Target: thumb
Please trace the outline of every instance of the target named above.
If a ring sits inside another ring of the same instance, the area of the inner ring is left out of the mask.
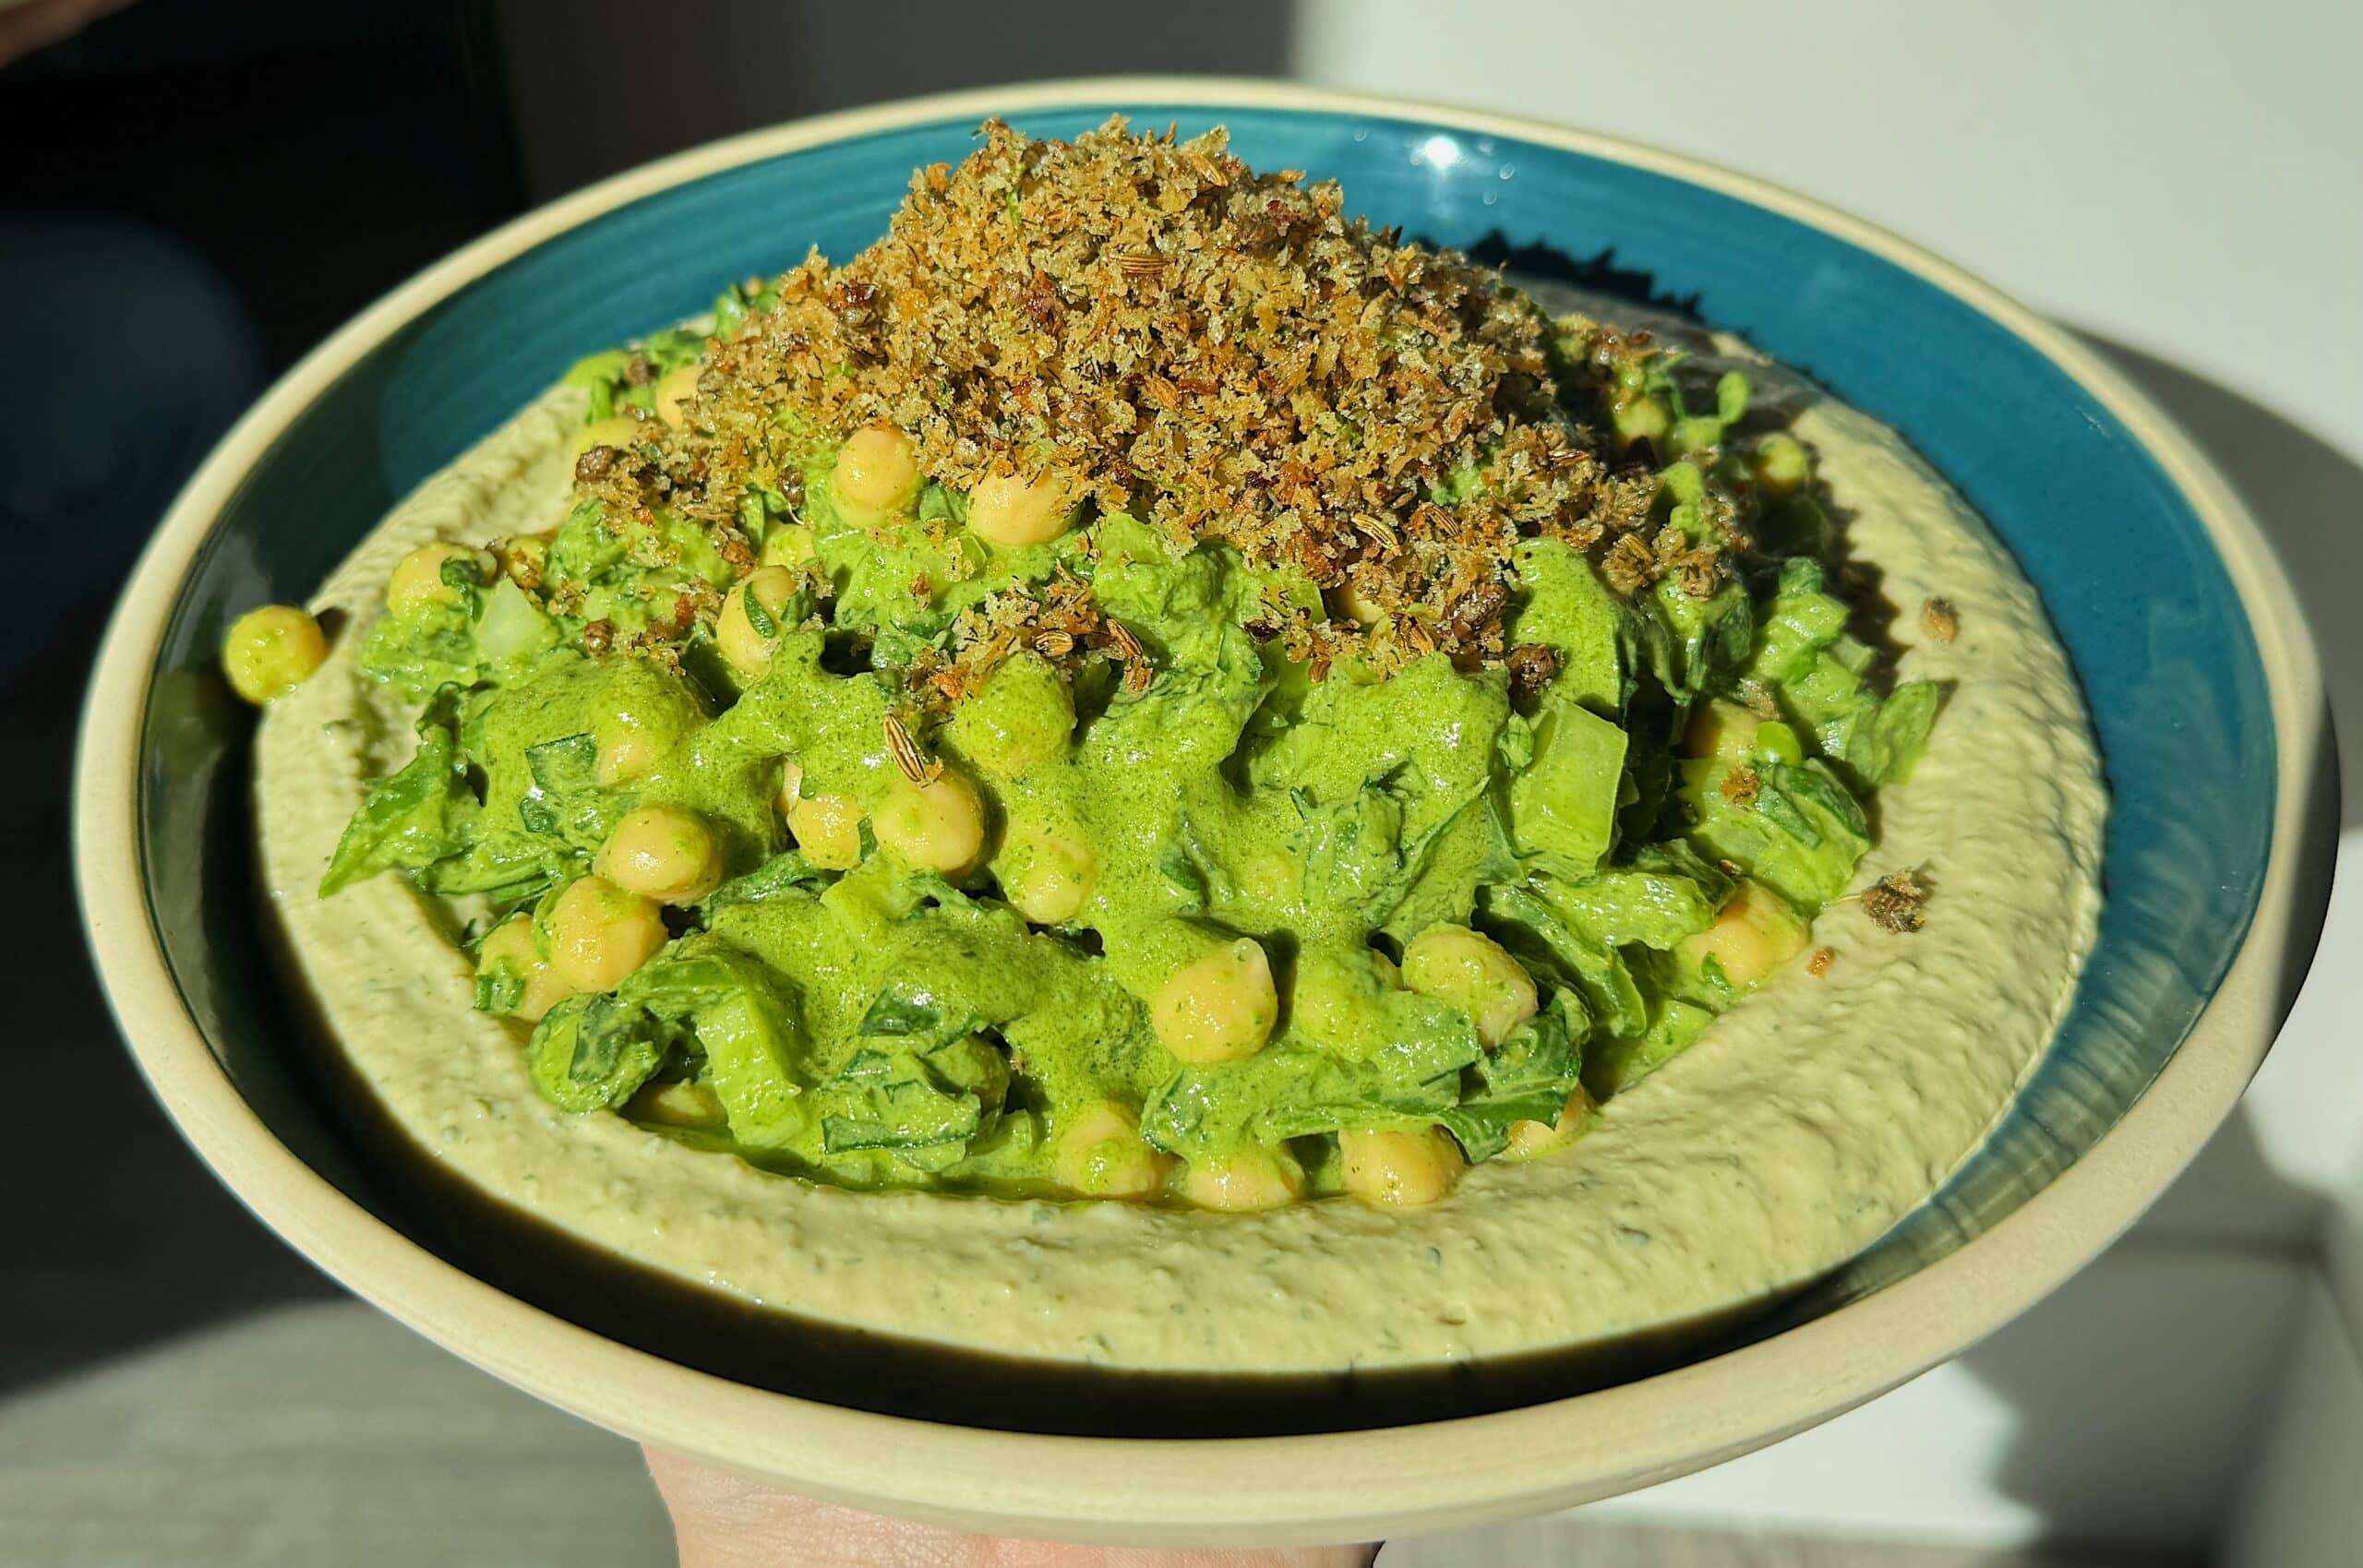
[[[1084,1546],[994,1538],[874,1514],[781,1491],[720,1469],[652,1449],[646,1451],[648,1466],[673,1519],[681,1568],[1369,1568],[1376,1550],[1370,1545],[1283,1549],[1151,1549]]]

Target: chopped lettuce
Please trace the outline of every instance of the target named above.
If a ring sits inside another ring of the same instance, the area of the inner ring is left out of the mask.
[[[1549,1004],[1493,1051],[1485,1052],[1465,1071],[1461,1101],[1436,1119],[1451,1132],[1472,1162],[1492,1158],[1506,1145],[1509,1128],[1523,1119],[1555,1124],[1580,1079],[1584,1036],[1590,1023],[1571,991],[1554,992]]]
[[[1665,1064],[1695,1042],[1717,1014],[1692,1001],[1668,996],[1661,998],[1651,1005],[1645,1026],[1638,1033],[1615,1035],[1593,1044],[1587,1054],[1582,1074],[1585,1087],[1594,1099],[1609,1099]]]
[[[419,869],[464,851],[477,823],[482,806],[470,788],[458,735],[461,691],[455,686],[438,689],[416,722],[417,747],[409,763],[366,786],[363,804],[343,831],[319,887],[324,898],[358,880],[390,868]]]
[[[1552,702],[1533,724],[1533,760],[1509,781],[1508,797],[1511,835],[1519,852],[1560,876],[1588,875],[1610,851],[1614,836],[1627,745],[1626,733],[1615,724],[1571,702]]]
[[[1683,761],[1679,796],[1694,816],[1688,839],[1703,855],[1733,864],[1798,907],[1814,912],[1844,892],[1869,846],[1868,824],[1861,807],[1844,783],[1822,761],[1811,758],[1795,766],[1771,761],[1745,764],[1710,757]]]
[[[528,1071],[538,1092],[559,1109],[577,1114],[618,1108],[665,1065],[680,1039],[678,1025],[617,995],[574,996],[560,1001],[536,1025],[527,1047]]]

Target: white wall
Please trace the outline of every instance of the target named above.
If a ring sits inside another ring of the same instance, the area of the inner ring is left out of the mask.
[[[1314,81],[1533,114],[1697,154],[1838,203],[1925,244],[2095,337],[2211,449],[2297,569],[2347,736],[2363,736],[2363,619],[2350,601],[2363,571],[2363,8],[2332,0],[2255,0],[2235,6],[2180,0],[1993,0],[1973,7],[1852,0],[1618,6],[1532,0],[1302,0],[1296,71]],[[2186,1306],[2114,1293],[2161,1266],[2202,1266],[2212,1251],[2229,1283],[2258,1260],[2306,1259],[2328,1232],[2350,1357],[2363,1332],[2363,748],[2349,742],[2337,895],[2318,966],[2280,1043],[2234,1122],[2090,1284],[2131,1314],[2119,1334],[2137,1340]],[[1897,1509],[1972,1530],[2008,1532],[2022,1502],[1994,1470],[2004,1447],[1972,1359],[1829,1429],[1726,1469],[1632,1500],[1631,1507],[1737,1514]],[[2245,1372],[2178,1418],[2211,1415],[2245,1435],[2264,1414],[2289,1319],[2226,1309],[2189,1351],[2238,1359]],[[2051,1453],[2080,1485],[2048,1504],[2079,1526],[2131,1505],[2165,1477],[2146,1448],[2095,1466],[2073,1422],[2054,1428]],[[2066,1294],[2010,1332],[2016,1343],[2099,1331]],[[2117,1386],[2131,1410],[2157,1396],[2132,1363],[2119,1361]],[[2337,1388],[2315,1343],[2310,1386]],[[2168,1514],[2195,1529],[2179,1490]]]

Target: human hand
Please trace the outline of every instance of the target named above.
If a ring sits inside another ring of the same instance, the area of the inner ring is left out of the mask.
[[[1369,1545],[1271,1550],[1223,1549],[1160,1550],[1081,1546],[999,1538],[871,1514],[786,1493],[695,1462],[649,1448],[646,1461],[674,1523],[681,1568],[1369,1568],[1377,1549]]]

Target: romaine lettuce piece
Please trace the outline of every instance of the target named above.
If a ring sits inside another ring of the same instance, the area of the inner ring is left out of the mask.
[[[869,1047],[857,1050],[834,1081],[820,1087],[814,1096],[823,1155],[836,1155],[882,1150],[922,1170],[942,1170],[965,1155],[971,1143],[998,1120],[1008,1084],[1007,1065],[989,1044],[977,1035],[962,1035],[931,1051]]]
[[[1746,674],[1772,689],[1782,708],[1812,736],[1817,749],[1853,785],[1869,788],[1905,779],[1924,747],[1942,697],[1931,682],[1908,682],[1882,700],[1869,680],[1877,661],[1874,649],[1847,633],[1848,608],[1826,591],[1824,570],[1817,561],[1801,557],[1784,562],[1778,590],[1763,610],[1757,650]]]
[[[1726,582],[1705,599],[1691,596],[1673,577],[1666,577],[1634,600],[1642,652],[1652,674],[1676,705],[1685,705],[1721,684],[1747,661],[1755,630],[1747,593],[1737,582]]]
[[[1837,640],[1846,630],[1850,614],[1845,604],[1825,592],[1826,575],[1818,560],[1801,557],[1783,561],[1777,589],[1759,612],[1755,648],[1745,671],[1749,677],[1767,684],[1785,683],[1800,677],[1811,667],[1816,655]]]
[[[1627,742],[1625,732],[1615,724],[1571,702],[1551,702],[1533,724],[1533,760],[1508,784],[1509,827],[1516,848],[1558,875],[1577,878],[1587,875],[1605,857],[1613,843]]]
[[[1469,924],[1482,884],[1516,878],[1519,867],[1496,796],[1488,793],[1469,803],[1455,818],[1408,849],[1398,893],[1390,888],[1393,904],[1376,898],[1364,906],[1364,915],[1397,941],[1405,941],[1438,923]]]
[[[1732,880],[1682,846],[1648,846],[1630,867],[1608,869],[1584,880],[1536,879],[1534,892],[1571,928],[1612,948],[1636,945],[1668,951],[1688,937],[1708,928],[1732,889]]]
[[[1733,863],[1804,911],[1814,913],[1844,891],[1869,844],[1867,821],[1849,788],[1821,761],[1810,759],[1795,767],[1777,762],[1741,764],[1711,758],[1682,761],[1680,796],[1693,815],[1688,840],[1704,856]]]
[[[1859,709],[1846,734],[1841,760],[1853,778],[1872,788],[1905,782],[1924,751],[1944,693],[1935,682],[1914,681],[1897,687],[1891,693]]]
[[[1610,940],[1573,925],[1534,892],[1532,884],[1518,886],[1494,884],[1481,890],[1477,921],[1479,928],[1503,944],[1537,979],[1560,988],[1573,987],[1601,1028],[1613,1034],[1637,1033],[1645,1026],[1645,999],[1622,952]]]
[[[1321,966],[1314,957],[1304,967],[1322,968],[1328,994],[1299,1011],[1281,1037],[1253,1056],[1217,1067],[1182,1069],[1151,1093],[1141,1115],[1145,1137],[1166,1151],[1199,1160],[1249,1143],[1265,1143],[1357,1126],[1418,1127],[1432,1123],[1461,1099],[1460,1072],[1482,1055],[1472,1025],[1460,1010],[1376,981],[1364,955],[1357,971],[1350,954]]]
[[[704,1079],[723,1103],[734,1138],[751,1145],[780,1146],[791,1143],[811,1120],[806,1098],[810,1087],[800,1013],[786,982],[762,964],[711,938],[692,936],[676,943],[626,980],[615,994],[617,1003],[638,1006],[657,1019],[690,1029],[704,1056]]]
[[[563,590],[559,603],[570,626],[604,621],[618,643],[645,630],[671,636],[687,630],[699,594],[726,589],[737,577],[736,569],[721,555],[714,534],[701,522],[660,508],[643,517],[611,518],[597,500],[586,500],[573,507],[550,545],[544,569],[545,580]]]

